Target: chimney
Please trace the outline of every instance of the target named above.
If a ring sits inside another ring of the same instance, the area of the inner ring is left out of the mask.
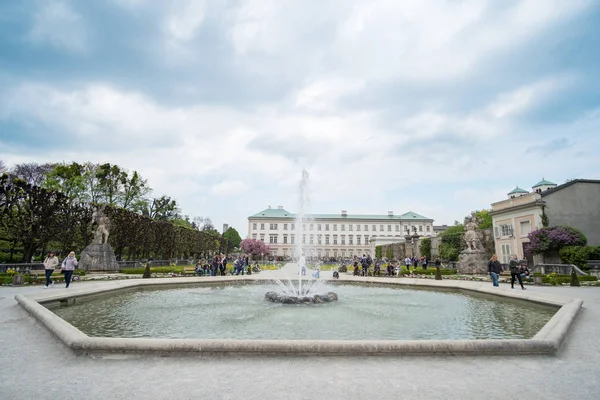
[[[278,206],[278,210],[283,210],[283,206]]]
[[[271,209],[271,205],[270,206],[269,204],[268,209]]]
[[[346,216],[347,218],[347,211],[345,210],[341,210],[341,216],[345,218]]]
[[[394,215],[393,211],[388,211],[388,215],[390,218],[394,216]]]

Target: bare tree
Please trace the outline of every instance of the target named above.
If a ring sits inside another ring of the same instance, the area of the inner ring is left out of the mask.
[[[0,160],[0,173],[4,173],[6,171],[6,167],[4,161],[2,160]]]
[[[31,185],[38,186],[42,186],[46,178],[46,175],[54,169],[55,164],[45,163],[46,164],[30,163],[16,164],[10,172],[10,174],[17,178],[23,179],[24,180]]]

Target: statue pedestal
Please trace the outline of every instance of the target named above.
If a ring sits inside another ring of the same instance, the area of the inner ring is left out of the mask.
[[[459,274],[488,274],[487,267],[488,260],[484,250],[466,250],[461,252],[459,256],[459,264],[457,270]]]
[[[82,251],[79,262],[79,268],[86,272],[90,271],[107,272],[119,272],[119,267],[115,255],[110,245],[107,243],[96,244],[98,243],[93,243],[89,245]]]

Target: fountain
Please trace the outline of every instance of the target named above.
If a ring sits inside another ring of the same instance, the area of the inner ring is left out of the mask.
[[[306,259],[304,245],[302,240],[307,214],[306,210],[310,203],[308,191],[309,173],[303,168],[299,191],[300,195],[299,208],[295,221],[296,247],[295,253],[298,258],[298,275],[297,288],[289,277],[287,279],[287,285],[278,279],[273,280],[281,287],[281,292],[270,291],[265,294],[265,300],[287,304],[310,303],[319,303],[337,301],[338,297],[336,293],[332,292],[328,292],[324,294],[319,294],[319,291],[322,287],[322,281],[318,279],[303,281],[302,277],[306,272]]]

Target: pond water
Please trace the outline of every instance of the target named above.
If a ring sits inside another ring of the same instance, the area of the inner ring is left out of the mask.
[[[338,284],[324,287],[322,292],[335,291],[340,299],[334,303],[289,305],[272,303],[264,300],[265,292],[279,289],[276,284],[237,284],[233,283],[137,290],[111,294],[107,296],[78,302],[65,307],[49,307],[52,311],[88,335],[98,337],[232,339],[330,339],[353,340],[508,339],[533,337],[558,309],[500,297],[469,294],[453,291],[438,291],[376,285]]]

